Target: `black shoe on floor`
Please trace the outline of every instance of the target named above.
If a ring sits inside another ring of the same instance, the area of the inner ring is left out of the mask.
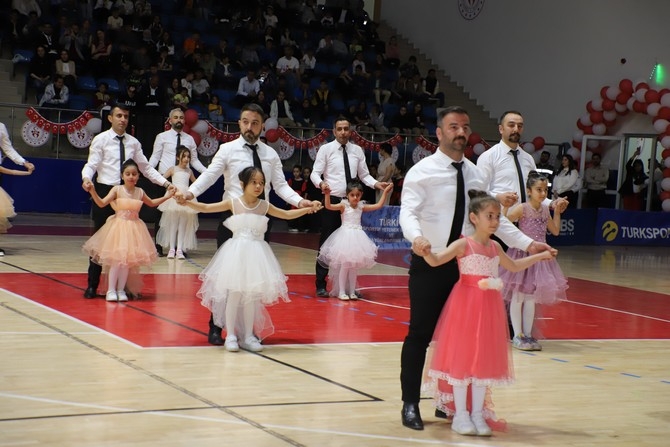
[[[4,250],[0,248],[0,256],[4,256],[5,255],[5,251]]]
[[[97,297],[96,288],[92,287],[88,287],[83,294],[84,298],[91,299]]]
[[[216,346],[220,346],[224,344],[224,341],[222,337],[222,329],[214,326],[212,328],[211,326],[208,335],[208,343]]]
[[[316,292],[316,296],[319,297],[329,297],[329,295],[328,291],[324,288],[317,288]]]
[[[401,411],[402,423],[405,426],[414,430],[424,430],[424,424],[421,418],[418,403],[409,403],[405,402]]]
[[[163,257],[165,256],[163,252],[162,246],[161,246],[157,244],[155,246],[157,253],[159,257]]]
[[[435,412],[435,417],[437,418],[444,419],[448,419],[448,417],[446,413],[445,412],[438,409],[436,409]]]

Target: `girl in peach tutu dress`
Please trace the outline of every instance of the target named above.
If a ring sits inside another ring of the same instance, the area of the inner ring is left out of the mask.
[[[440,253],[420,253],[431,266],[441,265],[457,257],[461,277],[453,289],[441,314],[431,344],[432,356],[423,389],[433,394],[437,408],[449,415],[453,415],[452,430],[463,435],[491,436],[491,422],[494,429],[504,429],[504,421],[496,421],[490,394],[490,385],[508,385],[514,380],[506,312],[500,291],[503,285],[498,277],[498,264],[511,271],[522,270],[541,260],[552,259],[556,252],[547,251],[523,258],[514,260],[507,256],[498,243],[489,237],[498,229],[501,216],[501,208],[498,201],[483,191],[470,190],[469,218],[475,228],[475,234],[456,240]]]
[[[7,233],[7,230],[12,226],[8,219],[16,216],[16,214],[13,205],[13,199],[6,193],[4,189],[0,187],[0,233]],[[0,166],[0,174],[25,176],[30,175],[33,171],[22,171],[10,169]]]
[[[160,198],[152,199],[146,195],[144,191],[136,186],[139,176],[139,170],[137,164],[130,158],[122,165],[122,173],[123,185],[115,186],[106,197],[100,198],[93,187],[88,190],[96,204],[101,208],[111,203],[116,212],[107,221],[83,246],[83,251],[108,272],[108,289],[106,295],[106,301],[128,301],[125,290],[130,272],[137,272],[141,266],[149,266],[158,258],[155,246],[150,234],[144,222],[139,219],[139,211],[143,203],[151,207],[155,207],[172,197],[172,193]]]

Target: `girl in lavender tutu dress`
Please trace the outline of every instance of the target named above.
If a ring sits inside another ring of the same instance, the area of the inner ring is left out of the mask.
[[[359,268],[370,268],[374,266],[377,253],[377,247],[371,239],[366,235],[361,226],[362,213],[380,209],[392,188],[391,184],[383,191],[378,202],[370,205],[361,200],[363,193],[363,186],[358,181],[352,181],[347,185],[346,194],[346,199],[336,204],[331,203],[330,191],[325,191],[325,206],[327,210],[341,211],[342,226],[332,233],[320,248],[317,260],[321,265],[329,268],[332,285],[330,296],[336,296],[341,300],[358,299],[355,290]]]
[[[512,343],[515,348],[527,351],[540,351],[542,347],[533,335],[533,328],[536,311],[536,304],[553,304],[566,298],[567,282],[556,260],[553,259],[547,262],[539,263],[524,271],[514,273],[501,269],[500,276],[504,284],[502,292],[505,300],[509,302],[509,310],[514,336]],[[548,178],[535,171],[530,171],[526,184],[528,201],[514,206],[507,211],[506,216],[513,222],[518,221],[519,228],[522,232],[536,241],[545,242],[547,229],[554,235],[559,235],[561,216],[556,206],[552,217],[548,206],[542,203],[546,199],[548,190]],[[528,256],[527,252],[514,248],[509,248],[507,253],[513,260]]]

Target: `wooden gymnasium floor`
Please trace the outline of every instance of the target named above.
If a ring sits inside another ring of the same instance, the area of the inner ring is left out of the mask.
[[[199,249],[183,262],[161,258],[146,276],[143,299],[124,304],[107,304],[104,299],[84,300],[87,260],[79,249],[89,233],[89,220],[80,216],[19,215],[8,235],[0,235],[0,245],[8,254],[0,260],[0,447],[11,446],[404,446],[419,445],[468,446],[667,446],[670,433],[670,254],[668,248],[639,248],[563,247],[558,259],[570,283],[569,300],[546,310],[544,351],[533,353],[513,352],[517,384],[493,389],[498,415],[508,420],[509,431],[488,439],[455,435],[444,421],[433,418],[430,399],[421,402],[426,429],[417,433],[400,424],[399,362],[401,343],[407,329],[406,252],[384,252],[379,265],[359,277],[365,299],[352,303],[313,297],[316,236],[283,232],[280,224],[272,236],[272,246],[288,277],[292,301],[269,308],[278,331],[266,341],[264,353],[229,353],[205,343],[207,312],[193,296],[199,284],[197,276],[215,252],[214,220],[203,220]]]

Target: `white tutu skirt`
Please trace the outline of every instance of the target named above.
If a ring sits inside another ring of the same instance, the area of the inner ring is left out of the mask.
[[[239,300],[238,310],[240,314],[235,320],[240,323],[244,320],[241,315],[245,305],[256,306],[253,333],[261,340],[275,331],[265,306],[277,303],[280,299],[286,302],[290,301],[286,284],[287,278],[283,273],[279,264],[270,247],[265,241],[252,238],[243,234],[229,239],[215,254],[209,264],[199,276],[203,284],[197,294],[202,301],[202,305],[208,308],[212,313],[215,325],[225,327],[226,309],[230,299]],[[237,326],[234,333],[243,334],[245,329]]]
[[[158,207],[162,214],[160,222],[160,227],[156,236],[156,243],[164,247],[170,247],[170,235],[177,233],[181,220],[184,224],[184,230],[182,235],[182,249],[187,251],[197,249],[197,238],[196,233],[199,226],[198,215],[196,211],[189,207],[180,205],[173,199],[169,199]]]
[[[362,229],[342,226],[331,234],[319,250],[318,262],[326,268],[341,268],[350,269],[371,268],[376,264],[375,260],[377,256],[377,247]]]
[[[14,200],[6,193],[4,189],[0,187],[0,233],[6,233],[8,229],[12,227],[12,226],[8,219],[16,216],[16,214],[13,206]]]

